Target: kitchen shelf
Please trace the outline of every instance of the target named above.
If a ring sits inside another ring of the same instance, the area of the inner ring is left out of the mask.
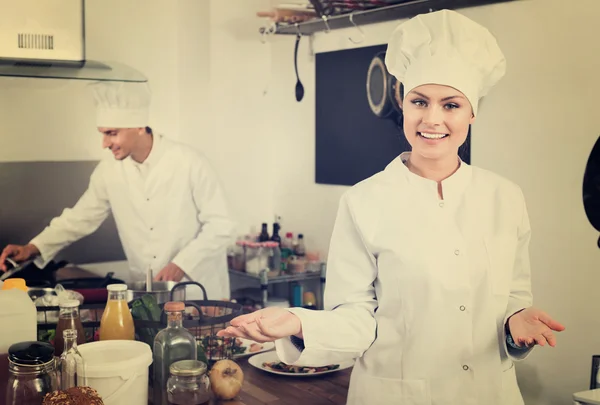
[[[246,285],[254,289],[255,288],[260,289],[263,308],[267,305],[268,299],[268,289],[269,285],[316,280],[320,281],[318,294],[320,299],[316,300],[320,303],[319,308],[322,309],[324,293],[326,272],[326,265],[322,263],[321,271],[300,273],[296,274],[288,274],[272,277],[268,277],[268,271],[264,270],[259,274],[252,274],[230,269],[229,272],[230,277],[239,279],[240,281],[244,281]]]
[[[306,272],[308,273],[293,274],[270,277],[267,276],[267,280],[266,280],[268,284],[274,284],[308,280],[317,279],[321,278],[321,272]],[[238,277],[257,281],[261,281],[264,276],[261,276],[261,274],[252,274],[235,270],[230,270],[230,274],[233,274]]]
[[[381,7],[360,11],[355,11],[350,13],[330,16],[325,15],[315,19],[304,22],[294,24],[286,23],[277,23],[272,33],[269,28],[263,27],[259,30],[261,34],[270,33],[284,35],[309,35],[319,32],[328,32],[332,30],[377,23],[414,17],[419,14],[444,9],[456,9],[479,6],[498,3],[511,2],[520,0],[415,0],[399,4]]]

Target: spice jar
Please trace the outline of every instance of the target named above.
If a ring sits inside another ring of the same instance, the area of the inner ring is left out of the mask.
[[[207,373],[207,365],[201,361],[195,360],[183,360],[173,363],[170,367],[170,372],[171,376],[167,383],[167,389],[168,403],[171,405],[209,405],[211,397],[210,382]]]
[[[245,271],[245,254],[246,242],[242,240],[238,240],[232,250],[232,269],[239,271]]]
[[[54,354],[54,349],[52,345],[41,342],[20,342],[9,347],[9,376],[7,384],[6,401],[6,405],[37,405],[41,404],[45,395],[59,389],[58,379]]]

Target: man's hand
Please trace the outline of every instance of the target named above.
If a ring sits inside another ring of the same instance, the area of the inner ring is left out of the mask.
[[[554,320],[546,313],[536,308],[530,307],[519,312],[511,316],[508,321],[510,332],[516,344],[520,346],[523,344],[530,346],[536,344],[543,346],[547,343],[553,348],[556,344],[556,340],[553,331],[559,332],[564,330],[565,326]]]
[[[0,256],[0,269],[4,272],[8,269],[5,263],[7,258],[10,258],[19,263],[30,259],[40,254],[40,252],[36,246],[32,244],[23,245],[7,245],[2,252]]]
[[[169,263],[155,276],[154,281],[171,281],[178,282],[182,280],[185,275],[184,271],[180,267],[173,263]]]

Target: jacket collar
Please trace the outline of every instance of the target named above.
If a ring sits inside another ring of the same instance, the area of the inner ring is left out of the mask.
[[[437,188],[437,182],[420,176],[410,171],[404,163],[410,158],[411,152],[404,152],[389,164],[386,170],[403,176],[409,184],[411,186],[422,188],[426,190],[428,194],[431,193],[435,198],[439,198]],[[462,195],[471,181],[472,173],[472,167],[459,158],[460,165],[457,171],[441,182],[444,199],[449,201],[456,200]]]

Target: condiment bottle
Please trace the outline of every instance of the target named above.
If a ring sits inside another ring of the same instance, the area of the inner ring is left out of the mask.
[[[83,344],[86,342],[84,329],[80,317],[79,308],[80,302],[77,300],[69,300],[59,303],[60,310],[54,345],[56,354],[62,353],[65,350],[63,330],[73,329],[77,331],[77,344]]]
[[[124,284],[112,284],[107,286],[108,293],[108,300],[100,323],[99,338],[101,341],[108,340],[134,340],[135,336],[135,330],[131,313],[126,300],[126,294],[127,286]]]
[[[78,331],[74,329],[68,329],[63,331],[64,346],[64,350],[59,360],[59,365],[61,380],[60,386],[61,390],[65,390],[69,388],[80,386],[87,386],[87,382],[85,376],[85,363],[83,358],[77,348],[78,335]]]

